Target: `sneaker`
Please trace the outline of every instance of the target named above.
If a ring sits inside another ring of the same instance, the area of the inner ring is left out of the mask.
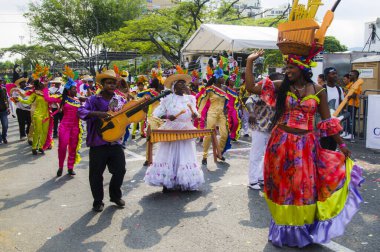
[[[37,155],[37,150],[36,149],[32,149],[32,153],[33,155]]]
[[[73,169],[69,169],[68,172],[69,175],[74,176],[76,175],[75,171]]]
[[[42,154],[45,154],[43,149],[41,147],[38,151]]]
[[[202,165],[207,165],[207,158],[203,158],[202,161]]]
[[[249,134],[245,134],[244,137],[249,137]]]
[[[101,204],[95,204],[93,207],[93,211],[98,212],[102,212],[104,208],[104,203],[99,203]]]
[[[354,139],[355,138],[351,135],[353,134],[347,134],[347,135],[343,137],[343,139],[348,140],[352,139],[350,138]]]
[[[6,138],[3,138],[3,143],[5,144],[9,143],[8,142]]]
[[[123,199],[119,199],[115,200],[111,199],[110,202],[112,202],[116,204],[116,205],[120,207],[124,207],[125,205],[125,201]]]
[[[249,188],[255,190],[260,190],[261,188],[258,182],[257,183],[253,183],[248,185]]]
[[[345,137],[348,133],[344,131],[344,133],[343,131],[340,135],[340,137]]]
[[[149,166],[149,162],[146,160],[143,165],[144,166]]]
[[[58,169],[57,173],[57,177],[63,176],[62,175],[63,169]]]
[[[222,156],[217,158],[221,160],[221,161],[225,161],[225,157]]]

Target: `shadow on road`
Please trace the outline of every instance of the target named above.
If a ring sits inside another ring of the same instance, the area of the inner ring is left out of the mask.
[[[128,231],[124,241],[127,247],[135,249],[147,249],[157,244],[161,241],[162,237],[170,233],[181,221],[179,220],[196,217],[205,217],[211,212],[216,210],[216,208],[212,208],[212,204],[211,202],[205,205],[203,209],[199,211],[186,211],[185,206],[189,203],[196,200],[202,196],[202,192],[198,191],[190,192],[183,192],[176,191],[164,194],[160,192],[153,193],[142,198],[139,203],[143,209],[142,211],[137,211],[123,221],[122,226],[122,230],[127,229]],[[163,228],[167,228],[164,234],[161,235],[158,230]]]
[[[49,240],[39,249],[37,251],[41,252],[46,251],[62,251],[63,246],[65,251],[103,251],[104,246],[108,243],[104,241],[85,242],[86,240],[99,233],[111,225],[113,216],[118,209],[114,206],[109,206],[101,213],[98,220],[96,224],[92,225],[88,225],[91,221],[97,214],[91,211],[87,213],[75,222],[69,227],[58,234],[54,236]]]
[[[263,197],[260,196],[260,191],[258,190],[254,190],[248,189],[248,193],[247,191],[249,201],[248,206],[249,211],[250,215],[250,219],[248,220],[244,220],[240,221],[240,224],[244,226],[252,227],[257,228],[266,228],[269,226],[271,217],[265,201]]]
[[[12,198],[6,198],[0,199],[0,201],[4,205],[0,208],[0,212],[5,210],[22,204],[28,201],[40,200],[38,202],[31,205],[24,207],[27,208],[34,208],[43,203],[50,200],[49,194],[53,191],[59,188],[64,185],[67,181],[73,179],[69,176],[63,176],[62,178],[58,179],[54,177],[44,183],[38,187],[31,190],[25,193]]]

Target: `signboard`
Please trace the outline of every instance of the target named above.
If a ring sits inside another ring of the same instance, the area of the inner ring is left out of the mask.
[[[379,115],[378,110],[380,107],[380,95],[368,95],[368,102],[367,119],[366,140],[366,148],[376,149],[380,149],[380,119]]]
[[[360,78],[374,78],[374,69],[372,68],[368,68],[370,69],[356,69],[358,70],[360,74]]]

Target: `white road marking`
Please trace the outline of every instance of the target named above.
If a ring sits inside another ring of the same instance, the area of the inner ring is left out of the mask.
[[[324,244],[320,244],[320,245],[329,249],[333,251],[340,252],[354,252],[354,250],[352,250],[341,245],[335,242],[331,241],[328,243]]]
[[[124,149],[124,152],[136,158],[140,158],[139,159],[143,158],[145,161],[145,157],[136,153],[126,149],[125,151]]]

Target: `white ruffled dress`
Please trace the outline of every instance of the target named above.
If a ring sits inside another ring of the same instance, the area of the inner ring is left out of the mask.
[[[144,179],[147,184],[155,186],[164,186],[170,189],[180,188],[182,190],[197,190],[204,182],[204,177],[203,172],[197,162],[195,143],[195,139],[184,140],[172,142],[160,142],[152,163],[147,170]],[[197,129],[193,126],[192,119],[192,113],[188,106],[189,103],[195,113],[197,111],[195,98],[190,95],[179,96],[172,94],[161,100],[160,105],[153,111],[153,116],[159,117],[179,114],[182,110],[186,110],[186,112],[173,121],[168,120],[159,128],[167,130],[190,130]]]

